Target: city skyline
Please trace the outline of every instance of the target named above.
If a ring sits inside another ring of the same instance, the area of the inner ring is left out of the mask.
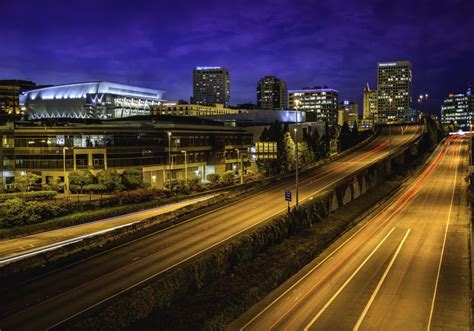
[[[143,2],[115,5],[104,0],[99,3],[85,1],[74,5],[74,10],[58,1],[47,1],[40,6],[15,3],[1,3],[0,9],[3,13],[1,44],[7,45],[0,56],[0,78],[24,79],[43,84],[56,84],[94,80],[106,80],[166,90],[165,99],[188,99],[192,94],[192,70],[198,65],[227,67],[231,76],[231,104],[255,102],[255,85],[262,76],[275,75],[288,83],[288,89],[297,89],[308,86],[325,85],[340,91],[341,98],[361,102],[365,83],[375,86],[376,76],[376,64],[380,62],[406,59],[413,63],[413,95],[428,93],[430,97],[426,109],[438,114],[443,99],[450,93],[464,93],[473,76],[472,66],[468,60],[473,57],[474,30],[470,21],[461,19],[465,12],[471,12],[474,5],[468,1],[449,2],[438,4],[412,4],[404,1],[390,4],[373,2],[364,6],[339,2],[327,4],[312,4],[306,1],[298,7],[287,1],[263,2],[251,6],[247,1],[220,6],[213,0],[197,5],[179,1],[150,4]]]

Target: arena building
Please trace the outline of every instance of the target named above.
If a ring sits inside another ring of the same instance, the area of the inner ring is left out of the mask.
[[[106,119],[121,118],[139,115],[150,115],[150,107],[159,104],[165,91],[101,81],[89,82],[60,85],[26,91],[20,95],[20,105],[23,112],[30,115],[32,119],[55,118],[83,118]]]

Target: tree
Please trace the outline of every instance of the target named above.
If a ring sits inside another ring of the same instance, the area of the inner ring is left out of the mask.
[[[320,140],[319,152],[320,158],[319,156],[320,159],[325,158],[329,155],[331,138],[335,136],[334,128],[330,129],[328,125],[328,122],[326,120],[325,125],[325,132],[323,136]]]
[[[309,133],[304,133],[303,138],[307,145],[311,154],[312,154],[313,161],[316,161],[320,159],[320,138],[319,133],[317,129],[313,129],[308,132]]]
[[[340,137],[339,135],[340,142],[340,146],[341,152],[347,149],[351,146],[352,142],[352,132],[351,132],[347,122],[344,122],[344,123],[341,128]]]
[[[206,177],[207,180],[212,183],[217,183],[219,181],[220,177],[220,175],[218,174],[208,174]]]
[[[277,145],[277,153],[276,158],[272,159],[268,159],[258,160],[257,165],[260,171],[266,175],[270,176],[279,174],[288,170],[288,159],[286,155],[287,150],[285,143],[285,133],[288,132],[288,125],[283,126],[279,121],[274,121],[276,122],[271,123],[269,127],[264,129],[260,137],[260,141],[265,142],[275,142]]]
[[[119,190],[122,188],[121,180],[120,176],[116,170],[107,169],[109,170],[104,170],[97,173],[97,182],[105,188],[105,192],[111,192]]]
[[[55,178],[50,180],[48,183],[43,186],[44,188],[44,189],[58,192],[64,190],[64,182],[58,177]]]
[[[82,194],[85,186],[91,184],[95,183],[95,178],[93,174],[88,170],[78,170],[74,171],[69,174],[69,178],[70,190],[75,193],[79,192]]]
[[[30,172],[26,172],[21,174],[17,176],[15,176],[15,187],[21,191],[21,192],[25,192],[29,191],[31,187],[35,185],[41,178],[41,176],[35,174]]]
[[[232,182],[235,176],[234,172],[231,170],[225,172],[224,173],[221,177],[222,182],[223,182],[227,184],[233,183]]]
[[[359,143],[360,139],[361,138],[359,133],[357,121],[355,121],[353,125],[352,132],[352,145]]]
[[[124,186],[128,189],[135,189],[139,188],[144,187],[143,174],[142,170],[138,168],[129,168],[125,169],[122,175],[122,182]]]

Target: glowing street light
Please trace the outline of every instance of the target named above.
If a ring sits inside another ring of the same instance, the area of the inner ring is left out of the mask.
[[[64,194],[67,200],[69,194],[69,190],[68,179],[66,172],[66,150],[69,148],[65,146],[63,148],[63,168],[64,186]]]
[[[185,171],[185,181],[186,183],[188,182],[188,178],[187,161],[187,152],[184,150],[182,150],[181,153],[184,153],[184,157]]]
[[[167,132],[168,136],[169,149],[168,158],[168,176],[169,186],[169,190],[171,190],[171,138],[172,132],[170,131]]]
[[[391,130],[391,126],[390,123],[388,123],[389,127],[389,154],[391,154],[392,144]],[[393,99],[391,98],[389,98],[390,110],[391,111],[393,111],[392,104]]]
[[[297,128],[294,128],[295,140],[295,169],[296,167],[295,176],[295,197],[296,203],[295,208],[298,209],[299,205],[299,199],[298,180],[298,174],[299,176],[298,169],[298,147],[297,132]]]
[[[243,161],[240,152],[239,148],[234,150],[238,152],[237,153],[238,162],[240,162],[240,167],[239,171],[240,179],[240,184],[243,184]]]

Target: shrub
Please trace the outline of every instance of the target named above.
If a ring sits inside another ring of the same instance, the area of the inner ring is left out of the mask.
[[[79,193],[79,191],[82,195],[83,190],[86,185],[92,184],[95,182],[95,178],[92,173],[88,170],[76,170],[78,171],[74,171],[69,174],[69,180],[70,188],[71,192],[75,193]]]
[[[66,214],[72,211],[72,204],[65,202],[61,203],[57,203],[33,201],[26,201],[16,198],[0,203],[0,223],[1,227],[7,227],[22,226],[42,222],[48,219]]]
[[[212,183],[217,183],[219,181],[220,177],[220,175],[218,174],[208,174],[206,177],[207,180]]]
[[[105,170],[98,172],[96,177],[97,177],[98,184],[100,185],[101,192],[112,192],[118,190],[122,188],[121,178],[117,171],[112,169],[113,170]],[[96,187],[96,189],[98,188],[100,187]]]
[[[161,199],[169,196],[169,193],[162,190],[156,189],[151,189],[143,188],[145,189],[140,189],[129,191],[124,191],[116,194],[114,198],[118,200],[120,204],[124,204],[137,203],[151,201],[155,199]]]
[[[0,194],[0,201],[4,201],[10,199],[20,198],[28,201],[29,200],[49,200],[54,199],[58,192],[54,191],[31,191],[33,192],[15,193],[4,193]]]
[[[30,172],[27,172],[22,175],[19,175],[15,176],[14,183],[16,188],[21,191],[24,192],[28,191],[37,184],[41,181],[41,176],[38,175]]]
[[[233,181],[234,177],[234,172],[230,170],[224,173],[221,178],[222,182],[229,184]]]
[[[122,174],[122,182],[126,189],[135,189],[140,188],[144,186],[143,177],[143,173],[141,169],[135,168],[126,168]]]

